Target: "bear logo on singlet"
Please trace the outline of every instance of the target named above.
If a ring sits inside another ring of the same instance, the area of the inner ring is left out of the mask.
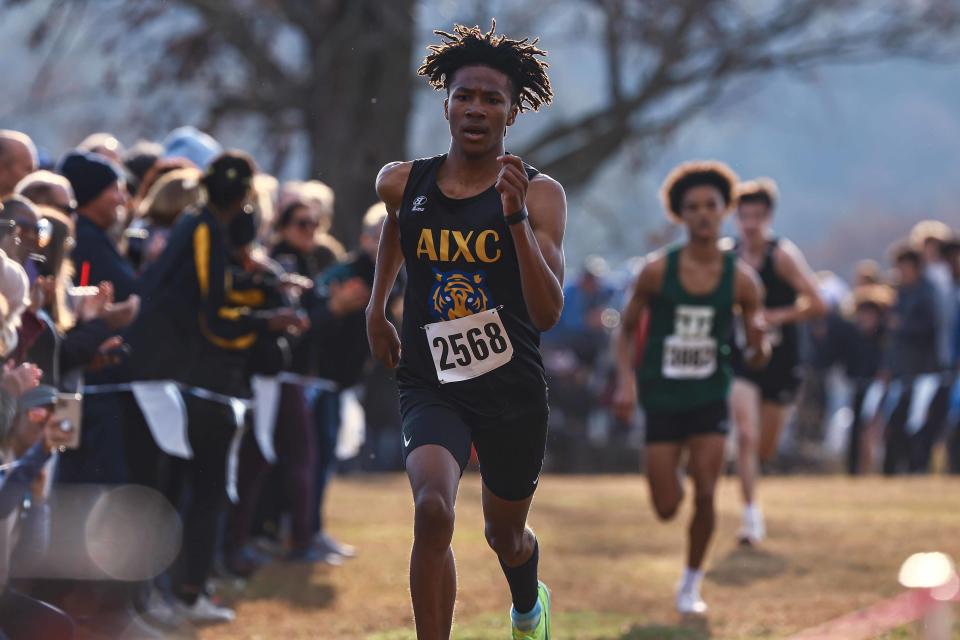
[[[466,272],[460,271],[442,272],[434,269],[435,282],[432,288],[430,297],[431,315],[438,320],[452,320],[465,317],[488,310],[490,301],[485,284],[485,274],[481,272]]]

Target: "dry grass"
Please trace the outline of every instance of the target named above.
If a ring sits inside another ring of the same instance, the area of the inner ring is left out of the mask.
[[[771,478],[760,487],[771,537],[762,550],[745,551],[734,545],[740,507],[736,484],[728,478],[721,487],[719,531],[712,549],[704,592],[712,612],[704,624],[681,623],[672,609],[672,591],[682,565],[687,509],[676,522],[661,524],[653,518],[641,476],[570,477],[549,476],[541,484],[531,520],[542,546],[541,575],[554,591],[557,639],[646,640],[656,638],[780,638],[897,593],[896,575],[900,562],[913,551],[938,549],[960,559],[960,480],[944,478]],[[205,630],[202,639],[365,638],[369,640],[409,640],[414,638],[406,580],[412,511],[406,479],[400,475],[341,480],[333,488],[329,508],[334,536],[359,546],[360,557],[338,569],[275,565],[264,570],[236,602],[239,616],[236,624]],[[483,540],[477,475],[466,475],[459,498],[455,552],[457,556],[460,588],[454,637],[464,640],[486,640],[510,637],[505,622],[510,597],[496,561]]]

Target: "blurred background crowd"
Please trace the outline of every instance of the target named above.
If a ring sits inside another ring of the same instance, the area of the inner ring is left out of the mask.
[[[270,553],[291,562],[340,564],[355,551],[325,534],[321,505],[340,443],[340,454],[359,468],[398,468],[396,394],[375,390],[390,379],[370,366],[363,320],[385,208],[374,204],[364,216],[356,251],[349,253],[328,233],[335,203],[333,191],[321,182],[280,182],[257,171],[253,159],[241,152],[224,152],[213,138],[192,128],[180,128],[160,143],[140,142],[127,151],[114,136],[98,133],[42,170],[31,138],[17,131],[0,130],[0,245],[2,249],[3,422],[0,426],[2,466],[4,586],[16,575],[44,576],[44,562],[22,569],[20,559],[41,554],[21,550],[56,540],[84,556],[90,541],[76,535],[76,521],[52,508],[60,487],[132,485],[158,491],[181,516],[173,520],[183,541],[174,563],[156,586],[142,583],[132,602],[165,623],[229,621],[233,612],[212,602],[206,585],[216,562],[219,574],[248,577]],[[36,629],[22,596],[9,589],[0,606],[20,609],[15,617],[0,616],[4,633],[10,619]],[[50,599],[74,608],[77,589],[60,580],[38,587]],[[70,494],[71,509],[85,499],[93,506],[104,493]],[[41,619],[53,610],[36,605]],[[259,537],[260,552],[249,543]]]
[[[2,632],[16,639],[18,624],[51,630],[44,637],[71,637],[72,617],[90,624],[119,609],[161,626],[232,621],[233,611],[216,603],[213,578],[246,578],[270,560],[341,565],[357,551],[329,536],[324,527],[324,494],[338,461],[344,474],[401,470],[397,399],[391,375],[370,359],[363,325],[385,207],[374,203],[365,213],[352,253],[330,231],[336,200],[332,189],[320,181],[282,182],[260,171],[247,153],[223,150],[216,139],[191,127],[180,127],[159,142],[139,141],[128,149],[110,133],[95,133],[55,160],[39,157],[31,138],[19,131],[0,130],[0,307],[4,364],[0,398],[0,576],[5,590],[0,602]],[[802,327],[802,394],[769,472],[846,470],[849,474],[960,472],[960,239],[942,222],[927,220],[890,249],[888,264],[864,260],[848,278],[825,270],[816,274],[830,313]],[[593,255],[571,273],[561,322],[543,337],[543,352],[552,395],[548,471],[586,473],[636,471],[643,439],[643,415],[623,423],[610,411],[613,377],[611,343],[626,291],[643,257],[615,266]],[[89,512],[105,518],[98,528],[124,527],[134,544],[111,548],[112,561],[103,562]],[[391,310],[400,319],[402,277]],[[124,497],[117,487],[147,492]]]

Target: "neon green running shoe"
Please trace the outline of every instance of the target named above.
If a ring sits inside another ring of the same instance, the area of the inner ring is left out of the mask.
[[[516,626],[512,626],[512,636],[513,640],[552,640],[550,621],[551,595],[549,590],[543,582],[539,580],[538,597],[538,601],[541,607],[541,614],[540,619],[536,627],[531,631],[525,631],[519,630]]]

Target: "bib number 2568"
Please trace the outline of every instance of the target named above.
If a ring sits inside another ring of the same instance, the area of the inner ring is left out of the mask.
[[[513,348],[497,309],[495,309],[463,318],[430,324],[425,327],[439,381],[443,383],[472,379],[506,364],[512,358]]]

